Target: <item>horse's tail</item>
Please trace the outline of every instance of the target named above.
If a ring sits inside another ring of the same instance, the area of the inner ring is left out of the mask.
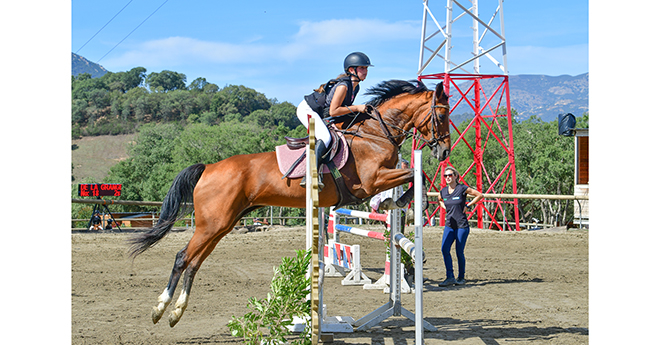
[[[172,228],[175,222],[193,210],[193,192],[196,185],[205,169],[205,165],[200,163],[190,166],[179,173],[174,180],[163,202],[160,215],[157,224],[149,231],[133,238],[128,241],[131,245],[130,254],[133,258],[142,253],[154,245],[166,235]]]

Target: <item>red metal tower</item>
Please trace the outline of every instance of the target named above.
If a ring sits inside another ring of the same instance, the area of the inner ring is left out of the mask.
[[[478,0],[472,0],[469,9],[455,0],[447,0],[446,9],[447,20],[445,26],[441,26],[433,15],[427,0],[424,3],[424,12],[418,78],[442,81],[446,93],[451,96],[450,127],[456,132],[452,132],[452,152],[460,145],[465,145],[472,155],[473,161],[469,167],[455,167],[461,174],[461,181],[480,192],[491,194],[517,193],[514,146],[512,131],[512,119],[510,103],[508,70],[506,60],[506,44],[504,36],[503,13],[503,0],[497,0],[495,11],[488,21],[479,18]],[[519,224],[518,199],[506,200],[491,197],[483,199],[469,214],[470,218],[477,217],[477,227],[502,230],[520,230]],[[471,18],[472,40],[471,50],[462,56],[460,51],[456,54],[461,42],[452,39],[452,29],[462,17]],[[446,185],[444,179],[437,180],[447,166],[452,166],[451,157],[440,163],[434,176],[425,175],[430,183],[429,192],[437,192]],[[466,128],[461,130],[451,119],[453,111],[463,105],[468,105],[473,117]],[[434,58],[444,61],[444,73],[423,74]],[[485,57],[494,63],[497,73],[481,74],[480,57]],[[502,166],[496,166],[495,159],[484,161],[485,155],[491,155],[494,151],[507,156]],[[444,225],[444,210],[438,206],[434,209],[427,211],[427,217],[440,216],[440,225]],[[469,174],[474,174],[474,184],[470,185],[465,181]],[[429,18],[436,27],[436,31],[428,30]],[[473,71],[467,71],[462,67],[473,62]],[[497,50],[502,52],[499,62],[494,55]],[[454,17],[454,4],[458,7],[458,15]],[[457,56],[466,60],[455,64]],[[494,25],[499,14],[499,29]],[[418,143],[413,140],[413,150],[418,148]],[[432,49],[434,41],[440,41],[436,48]],[[424,52],[432,52],[426,60]],[[444,56],[439,53],[444,47]],[[493,45],[489,48],[483,48],[488,44]]]

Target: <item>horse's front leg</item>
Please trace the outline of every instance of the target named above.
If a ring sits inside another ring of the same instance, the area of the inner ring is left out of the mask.
[[[414,169],[389,169],[383,176],[392,178],[384,184],[389,184],[395,187],[403,184],[407,182],[414,182]],[[379,209],[386,210],[396,209],[404,207],[412,201],[414,197],[414,188],[410,187],[398,200],[395,201],[389,198],[381,202]],[[422,207],[424,211],[428,206],[427,194],[425,192],[422,195]],[[422,179],[424,192],[426,189],[425,184],[425,179]],[[407,172],[401,175],[401,171]],[[391,176],[394,175],[394,178]]]
[[[367,191],[370,195],[374,195],[383,191],[414,181],[414,171],[411,169],[396,169],[380,168],[376,174],[375,180],[371,187]]]
[[[395,203],[398,208],[402,208],[413,200],[414,196],[414,186],[406,191]],[[428,207],[428,196],[426,192],[425,179],[422,179],[422,210],[426,210]]]

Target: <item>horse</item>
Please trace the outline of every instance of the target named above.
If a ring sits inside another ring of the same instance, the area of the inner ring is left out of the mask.
[[[172,328],[178,323],[188,305],[190,293],[194,278],[201,265],[224,236],[231,232],[236,223],[247,213],[265,206],[278,206],[298,208],[306,208],[306,189],[299,185],[301,179],[282,178],[274,152],[259,153],[233,156],[212,164],[194,164],[181,171],[174,180],[164,200],[157,224],[147,232],[130,239],[130,256],[134,258],[157,243],[172,229],[174,222],[194,210],[196,217],[196,230],[186,246],[176,254],[174,265],[166,288],[158,298],[158,304],[152,308],[152,320],[156,325],[172,300],[181,275],[185,272],[182,290],[169,317],[169,323]],[[352,119],[351,123],[338,123],[337,128],[344,133],[349,143],[350,151],[348,161],[340,171],[346,186],[353,196],[362,200],[405,183],[412,183],[414,179],[413,169],[396,169],[400,146],[407,137],[414,136],[432,149],[433,156],[441,162],[449,156],[451,145],[449,134],[449,110],[448,99],[441,82],[431,91],[420,81],[391,80],[383,82],[369,89],[366,94],[375,96],[367,102],[371,115],[362,113]],[[338,205],[340,198],[334,179],[327,177],[325,187],[319,194],[320,208]]]

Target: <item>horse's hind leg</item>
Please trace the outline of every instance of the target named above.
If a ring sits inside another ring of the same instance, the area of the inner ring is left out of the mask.
[[[167,286],[158,299],[158,305],[152,308],[152,320],[155,325],[160,320],[165,310],[170,303],[181,275],[186,268],[186,262],[184,259],[186,255],[186,246],[181,251],[177,253],[173,269]]]
[[[174,327],[178,323],[187,307],[191,289],[196,274],[202,263],[214,249],[219,241],[225,234],[219,236],[206,245],[202,251],[197,256],[190,261],[188,266],[186,269],[182,289],[180,295],[175,304],[175,309],[169,314],[169,321],[170,327]]]
[[[176,303],[175,304],[175,309],[170,313],[169,320],[170,328],[177,324],[186,308],[187,308],[190,291],[192,285],[192,281],[197,270],[197,268],[189,267],[186,271],[184,278],[184,286]]]

